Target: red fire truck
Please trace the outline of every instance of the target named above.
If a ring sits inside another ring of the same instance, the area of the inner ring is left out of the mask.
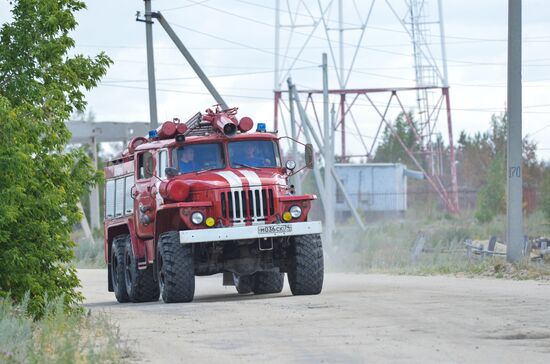
[[[238,293],[266,294],[282,292],[285,272],[293,295],[320,294],[323,282],[323,257],[320,222],[308,222],[307,218],[314,195],[296,196],[287,178],[296,172],[296,162],[288,161],[283,167],[277,132],[266,132],[264,124],[258,124],[255,133],[250,117],[236,118],[236,109],[223,110],[216,108],[196,115],[186,123],[166,122],[156,130],[151,131],[148,138],[138,137],[131,140],[120,158],[112,160],[106,168],[104,239],[105,259],[108,265],[108,290],[114,292],[118,302],[138,302],[157,301],[160,295],[164,302],[188,302],[194,299],[195,277],[223,273],[223,285],[235,285]],[[313,158],[311,145],[305,145],[306,166],[311,168]]]

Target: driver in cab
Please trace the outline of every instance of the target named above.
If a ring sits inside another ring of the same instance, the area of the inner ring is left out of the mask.
[[[245,166],[258,167],[267,167],[272,165],[272,161],[269,159],[264,157],[263,154],[255,143],[246,143],[244,150],[244,155],[241,156],[240,160],[240,164]]]
[[[182,152],[181,151],[181,156],[179,160],[179,169],[180,173],[186,173],[191,172],[195,170],[194,157],[194,150],[191,148],[184,148]]]

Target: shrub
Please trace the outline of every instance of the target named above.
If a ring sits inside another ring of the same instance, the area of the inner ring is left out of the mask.
[[[487,173],[487,183],[480,189],[478,197],[478,207],[475,216],[477,220],[483,223],[492,221],[491,220],[496,216],[504,212],[506,208],[505,184],[506,180],[505,171],[504,159],[502,155],[498,155],[492,160]]]

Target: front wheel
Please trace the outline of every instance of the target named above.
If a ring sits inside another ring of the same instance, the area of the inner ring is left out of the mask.
[[[321,236],[318,234],[312,234],[310,235],[296,236],[291,239],[291,266],[288,275],[288,279],[291,291],[293,295],[312,295],[319,294],[322,290],[324,274],[324,269],[323,254]]]
[[[173,231],[164,233],[160,235],[157,255],[158,269],[158,278],[161,296],[165,303],[186,302],[192,301],[194,297],[195,283],[193,253],[191,244],[181,244],[179,240],[179,235],[177,231]]]

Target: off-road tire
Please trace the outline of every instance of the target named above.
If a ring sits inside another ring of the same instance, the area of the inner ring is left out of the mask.
[[[254,282],[253,275],[240,275],[240,276],[233,273],[233,279],[235,286],[236,289],[239,294],[247,294],[251,292],[253,287]]]
[[[296,236],[292,238],[291,251],[291,265],[288,274],[288,279],[291,291],[293,295],[314,295],[320,293],[323,285],[324,269],[322,242],[321,238],[319,234]]]
[[[125,251],[125,241],[126,235],[121,235],[114,238],[112,243],[111,252],[111,280],[114,293],[116,298],[118,302],[123,303],[131,301],[126,290],[125,279],[124,257]]]
[[[126,291],[131,302],[147,302],[158,301],[160,293],[159,285],[154,279],[152,265],[143,270],[139,270],[137,260],[134,254],[130,236],[126,234],[125,245],[125,253],[124,257],[125,267],[125,279]]]
[[[254,274],[254,284],[252,289],[255,294],[264,294],[279,293],[282,291],[284,284],[284,273],[265,271],[267,272],[258,272]]]
[[[158,278],[161,297],[165,303],[188,302],[193,300],[195,288],[195,281],[193,255],[192,245],[188,244],[181,244],[179,240],[179,235],[177,231],[162,233],[159,239],[157,259],[158,263]]]

